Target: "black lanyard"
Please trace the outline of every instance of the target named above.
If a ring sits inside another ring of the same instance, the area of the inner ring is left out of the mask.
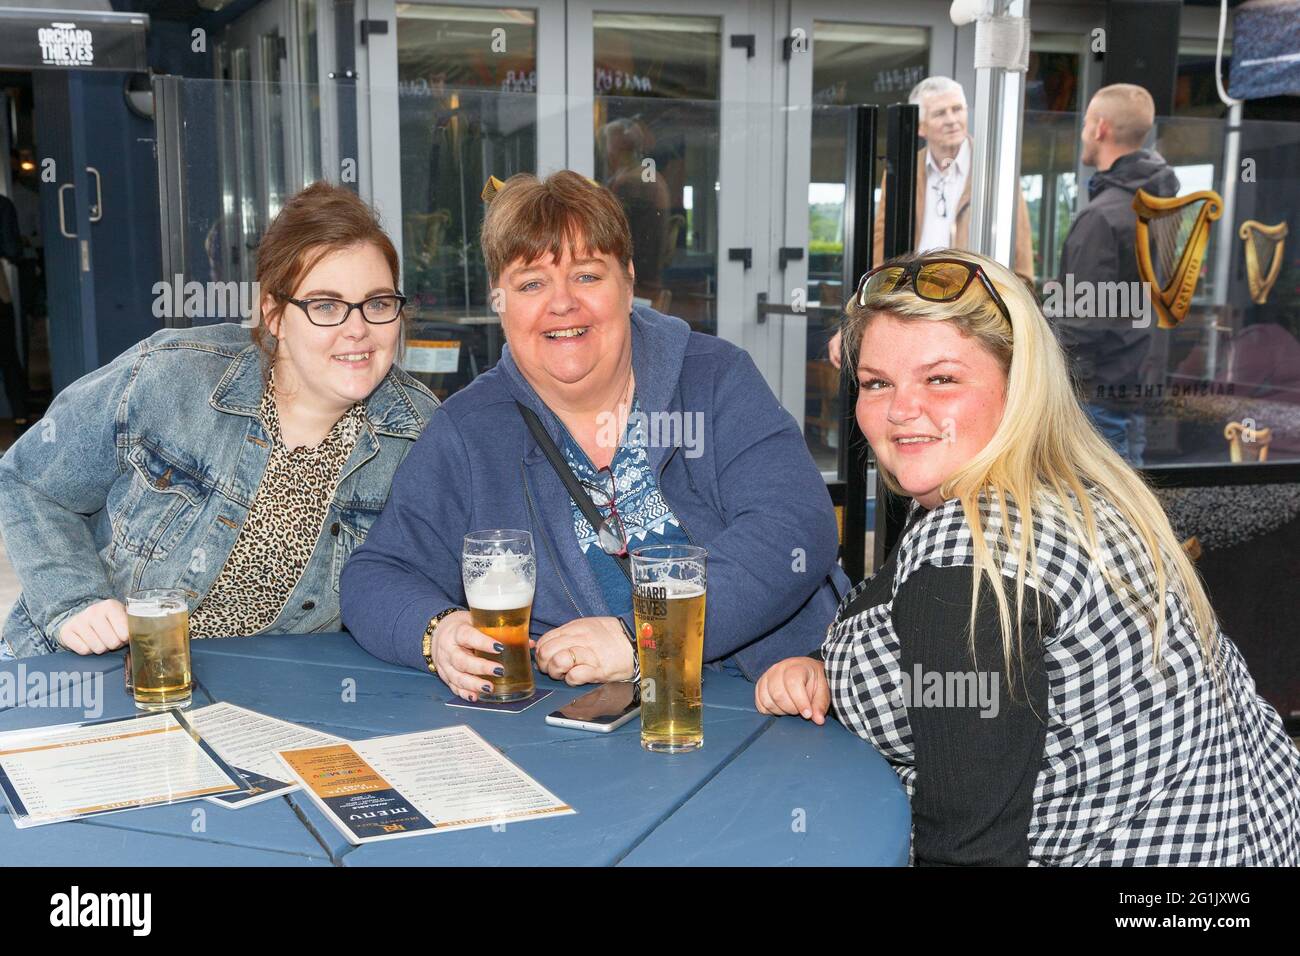
[[[561,480],[572,499],[594,530],[598,530],[604,519],[562,455],[535,412],[522,403],[516,401],[517,406],[536,442],[542,449],[553,469]],[[614,558],[628,581],[632,582],[629,557],[625,555],[609,555]]]

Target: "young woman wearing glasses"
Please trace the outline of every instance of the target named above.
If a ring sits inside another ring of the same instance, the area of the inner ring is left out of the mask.
[[[319,182],[290,199],[257,247],[260,320],[254,328],[225,324],[161,331],[61,392],[40,427],[23,436],[0,461],[0,526],[23,591],[1,633],[0,654],[27,656],[66,648],[86,655],[113,650],[128,640],[122,598],[131,590],[154,587],[180,588],[188,597],[193,638],[339,629],[338,580],[343,563],[380,513],[395,470],[426,424],[438,402],[424,387],[394,366],[403,309],[397,254],[372,210],[349,191]]]
[[[1093,428],[1074,395],[1060,347],[1029,291],[1011,272],[988,258],[951,251],[900,259],[867,273],[850,308],[844,335],[859,388],[855,414],[890,489],[914,499],[900,542],[884,566],[845,597],[819,656],[782,660],[755,687],[758,710],[823,722],[828,710],[888,758],[912,798],[914,860],[922,864],[1296,865],[1300,860],[1300,758],[1274,709],[1259,697],[1239,651],[1220,630],[1204,589],[1151,490]]]

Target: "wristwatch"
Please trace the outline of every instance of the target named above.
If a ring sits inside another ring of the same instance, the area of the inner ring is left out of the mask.
[[[436,665],[433,655],[433,639],[435,630],[442,619],[451,614],[466,609],[456,606],[452,606],[435,615],[430,621],[423,638],[423,656],[430,674],[437,674]]]

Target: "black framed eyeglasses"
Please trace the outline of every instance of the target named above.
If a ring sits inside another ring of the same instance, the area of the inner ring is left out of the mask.
[[[904,264],[884,264],[869,271],[861,279],[856,295],[858,306],[864,306],[868,298],[897,292],[910,284],[912,292],[922,300],[940,303],[952,302],[960,298],[977,278],[1009,323],[1011,319],[1009,310],[993,283],[979,264],[956,258],[942,257],[923,257]]]
[[[596,530],[597,538],[602,551],[613,556],[624,556],[628,553],[627,536],[621,518],[617,510],[615,495],[604,488],[604,487],[582,479],[581,484],[588,492],[596,506],[609,512]],[[608,472],[610,480],[614,485],[613,472]],[[609,469],[601,469],[603,473]]]
[[[299,299],[284,295],[279,297],[301,308],[312,324],[325,327],[342,325],[347,321],[353,309],[359,310],[364,321],[370,324],[379,325],[391,323],[401,315],[407,299],[400,293],[375,295],[356,303],[334,298]]]

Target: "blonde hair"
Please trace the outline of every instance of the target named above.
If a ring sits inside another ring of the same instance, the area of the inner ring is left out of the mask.
[[[1103,87],[1094,94],[1091,103],[1102,117],[1110,123],[1114,140],[1118,145],[1137,148],[1142,145],[1155,122],[1155,105],[1151,94],[1144,88],[1134,84],[1118,83]]]
[[[980,265],[1008,307],[1010,323],[976,277],[957,301],[937,304],[915,296],[910,282],[904,289],[850,303],[843,332],[847,350],[846,374],[856,374],[858,351],[866,328],[877,315],[886,314],[903,321],[948,321],[991,352],[1006,373],[1004,414],[987,444],[939,486],[943,499],[958,499],[971,532],[974,563],[970,625],[972,642],[981,578],[987,579],[997,600],[1007,675],[1021,659],[1024,639],[1017,622],[1013,651],[1010,608],[1001,583],[1006,556],[1015,556],[1017,619],[1022,611],[1027,576],[1038,582],[1034,517],[1042,496],[1056,496],[1068,528],[1118,595],[1127,599],[1153,630],[1152,662],[1158,668],[1167,625],[1164,593],[1172,584],[1187,603],[1208,668],[1217,675],[1218,623],[1199,578],[1152,490],[1097,432],[1076,398],[1062,351],[1029,286],[1001,264],[977,254],[950,249],[930,253]],[[1098,533],[1099,518],[1106,536],[1130,536],[1150,560],[1152,581],[1143,573],[1139,590],[1106,561]],[[1000,521],[994,554],[985,539],[980,500],[996,505]],[[889,490],[906,495],[892,474],[882,468],[879,473]],[[1101,497],[1123,520],[1117,521],[1104,509],[1096,509],[1089,493]],[[1020,534],[1015,534],[1006,504],[1014,502],[1020,517]],[[887,262],[899,266],[931,257],[908,255]]]

